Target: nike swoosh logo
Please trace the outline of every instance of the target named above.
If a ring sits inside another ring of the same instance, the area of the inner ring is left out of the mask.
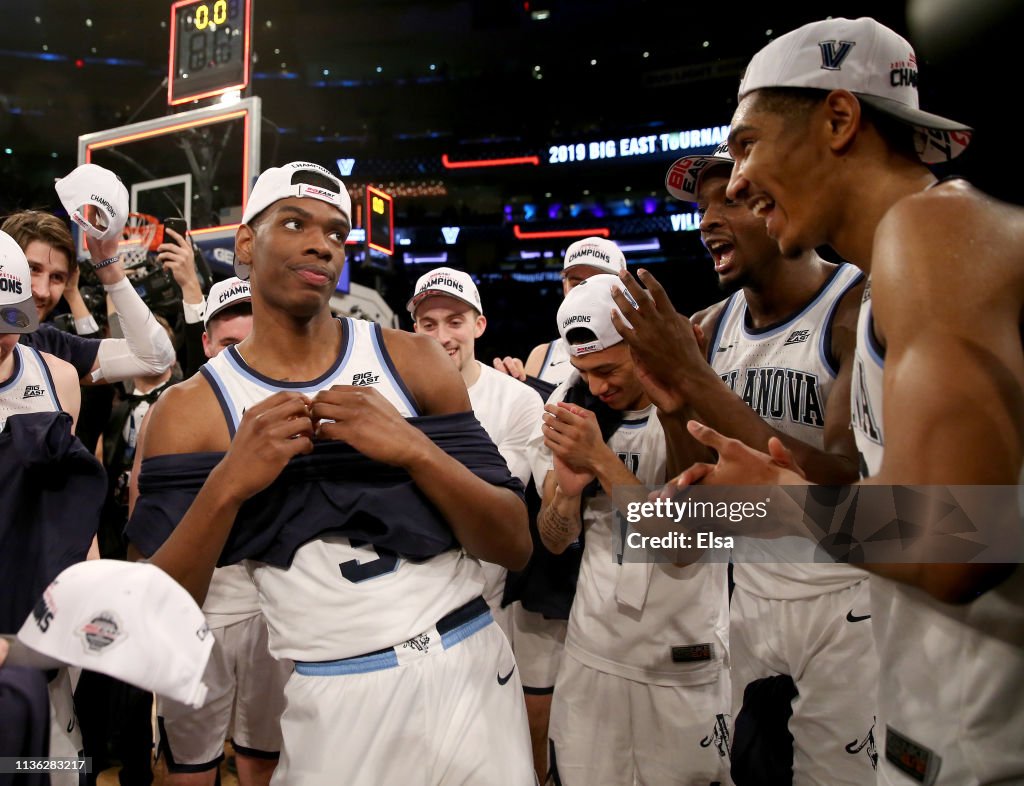
[[[852,608],[848,613],[846,617],[847,621],[852,623],[861,621],[866,620],[871,618],[870,614],[862,616],[855,616],[853,613]]]
[[[549,366],[552,367],[563,364],[564,363],[568,361],[563,360],[561,361],[550,362]]]
[[[497,681],[499,685],[505,685],[510,679],[515,669],[515,663],[512,669],[503,678],[498,672],[497,677]]]

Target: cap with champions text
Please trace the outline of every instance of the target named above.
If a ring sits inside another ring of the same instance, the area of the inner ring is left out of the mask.
[[[102,240],[119,236],[127,222],[129,209],[129,195],[127,189],[115,173],[95,164],[87,163],[79,166],[66,176],[55,181],[55,189],[61,202],[72,220],[90,236]],[[95,209],[86,212],[88,206]]]
[[[676,160],[670,167],[666,174],[665,183],[666,188],[670,195],[679,200],[689,202],[697,202],[699,186],[704,173],[715,166],[724,165],[733,166],[734,160],[728,150],[728,144],[723,142],[711,154],[686,156]]]
[[[154,564],[107,559],[83,561],[67,568],[47,587],[11,644],[6,664],[48,669],[66,665],[101,672],[143,689],[194,707],[202,706],[208,690],[202,679],[214,642],[202,610],[182,586]]]
[[[622,252],[615,243],[607,239],[599,237],[588,237],[572,243],[566,251],[563,264],[563,271],[579,266],[587,266],[595,268],[607,273],[616,274],[627,267],[625,258]]]
[[[286,198],[297,197],[314,198],[336,206],[351,224],[351,197],[341,180],[329,170],[315,163],[296,161],[277,167],[270,168],[261,173],[253,187],[246,203],[242,218],[242,224],[248,224],[260,213],[275,202]],[[320,186],[302,182],[302,173],[316,173],[337,186],[333,191]],[[234,264],[235,275],[244,280],[249,279],[250,265],[240,263],[236,260]]]
[[[415,318],[415,311],[420,302],[431,296],[445,296],[457,299],[469,305],[482,315],[483,311],[479,292],[470,274],[447,267],[441,267],[426,273],[417,280],[413,295],[407,303],[407,308],[410,314]]]
[[[838,18],[809,23],[774,40],[758,52],[747,66],[739,88],[738,100],[758,89],[774,87],[813,88],[825,90],[846,89],[866,104],[913,127],[916,132],[915,144],[920,159],[928,165],[952,160],[964,150],[971,140],[972,131],[969,126],[919,109],[917,58],[909,42],[892,30],[868,16],[853,20]]]
[[[613,324],[611,316],[613,310],[623,318],[626,324],[630,324],[613,300],[612,287],[617,287],[636,308],[636,303],[617,276],[609,274],[599,274],[586,279],[568,293],[558,310],[557,317],[560,334],[571,356],[577,357],[606,349],[619,343],[623,340]],[[574,328],[586,328],[594,334],[594,340],[574,344],[569,342],[567,336]]]
[[[212,318],[222,311],[239,303],[251,303],[251,289],[249,281],[232,277],[216,283],[211,287],[207,298],[204,316],[204,327],[208,326]]]
[[[18,334],[31,333],[38,328],[38,315],[32,292],[31,272],[25,255],[19,244],[7,233],[0,231],[0,334]]]

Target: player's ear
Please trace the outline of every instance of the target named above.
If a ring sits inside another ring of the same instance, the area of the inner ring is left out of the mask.
[[[240,224],[236,231],[235,246],[235,254],[236,260],[242,263],[251,265],[252,261],[252,251],[255,234],[252,228],[246,224]]]
[[[835,152],[842,152],[848,149],[857,135],[861,119],[861,106],[859,100],[850,92],[846,90],[834,90],[829,93],[824,102],[824,109],[826,114],[829,148]]]
[[[478,314],[475,321],[474,332],[474,338],[478,338],[483,335],[484,331],[486,330],[487,320],[482,314]]]
[[[414,317],[413,322],[413,329],[414,333],[421,333],[420,328],[418,320]]]

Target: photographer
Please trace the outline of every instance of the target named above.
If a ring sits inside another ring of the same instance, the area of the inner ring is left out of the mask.
[[[195,262],[195,252],[189,239],[165,224],[164,228],[165,240],[157,249],[157,263],[172,276],[181,291],[180,311],[184,318],[184,324],[179,333],[182,339],[179,360],[184,378],[191,377],[207,359],[203,347],[204,320],[206,305]]]

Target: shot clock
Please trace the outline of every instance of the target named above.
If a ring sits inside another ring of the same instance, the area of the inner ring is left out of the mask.
[[[366,235],[368,247],[388,256],[394,255],[394,224],[393,197],[385,192],[368,185],[366,191]]]
[[[168,104],[172,106],[190,101],[216,96],[231,90],[244,90],[250,80],[250,40],[251,0],[180,0],[171,5],[171,28],[168,85]]]

